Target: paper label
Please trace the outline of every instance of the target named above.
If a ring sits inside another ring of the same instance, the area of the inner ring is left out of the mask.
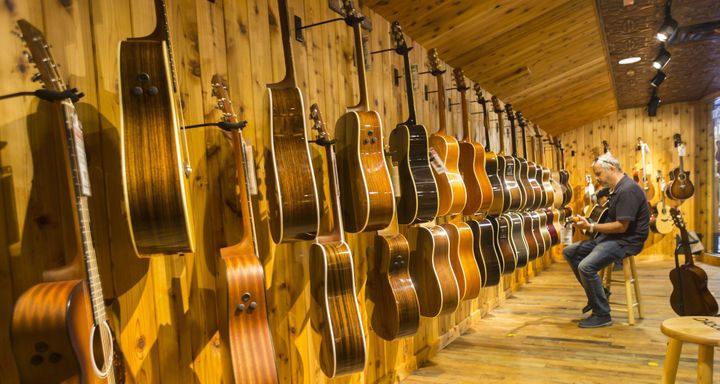
[[[67,117],[66,127],[71,130],[72,139],[75,149],[75,159],[78,173],[77,178],[80,185],[80,192],[85,196],[91,196],[91,191],[89,173],[87,164],[87,160],[82,127],[74,107],[71,103],[70,105],[66,105],[66,119]]]
[[[443,161],[433,147],[430,147],[429,152],[429,156],[430,162],[433,168],[437,174],[442,174],[447,172],[447,169]]]

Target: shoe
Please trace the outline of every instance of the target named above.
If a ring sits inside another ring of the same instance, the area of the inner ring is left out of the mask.
[[[589,303],[584,307],[583,306],[582,312],[583,314],[588,312],[593,309]],[[606,298],[610,299],[609,298],[611,294],[610,290],[603,288],[605,292],[606,296]]]
[[[578,324],[579,328],[596,328],[600,327],[609,326],[613,323],[610,315],[602,316],[592,315],[585,319],[581,320]]]

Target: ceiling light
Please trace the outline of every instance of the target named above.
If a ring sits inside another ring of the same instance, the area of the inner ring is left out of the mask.
[[[654,68],[659,70],[663,68],[670,61],[671,57],[670,53],[663,47],[658,54],[654,60],[652,65]]]
[[[651,97],[647,105],[648,115],[648,116],[652,117],[656,116],[657,110],[661,102],[661,100],[657,95],[656,89],[653,89],[653,92]]]
[[[662,82],[666,79],[666,74],[662,71],[658,70],[656,74],[653,78],[650,83],[655,88],[659,87]]]
[[[668,41],[673,35],[676,32],[678,25],[677,21],[673,19],[668,15],[665,19],[661,27],[657,32],[656,37],[658,41],[664,42]]]
[[[625,58],[618,61],[619,64],[623,65],[636,63],[640,61],[642,59],[639,57],[627,57],[629,58]]]

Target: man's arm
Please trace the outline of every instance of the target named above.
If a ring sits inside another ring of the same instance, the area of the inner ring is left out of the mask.
[[[629,226],[630,221],[622,220],[624,221],[616,221],[608,223],[596,223],[593,228],[595,232],[603,233],[608,234],[616,234],[625,233]]]

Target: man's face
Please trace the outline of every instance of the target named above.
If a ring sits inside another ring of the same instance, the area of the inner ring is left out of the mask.
[[[600,165],[599,161],[598,163],[594,164],[593,167],[593,171],[598,182],[604,187],[610,187],[609,183],[611,171],[606,169]]]

